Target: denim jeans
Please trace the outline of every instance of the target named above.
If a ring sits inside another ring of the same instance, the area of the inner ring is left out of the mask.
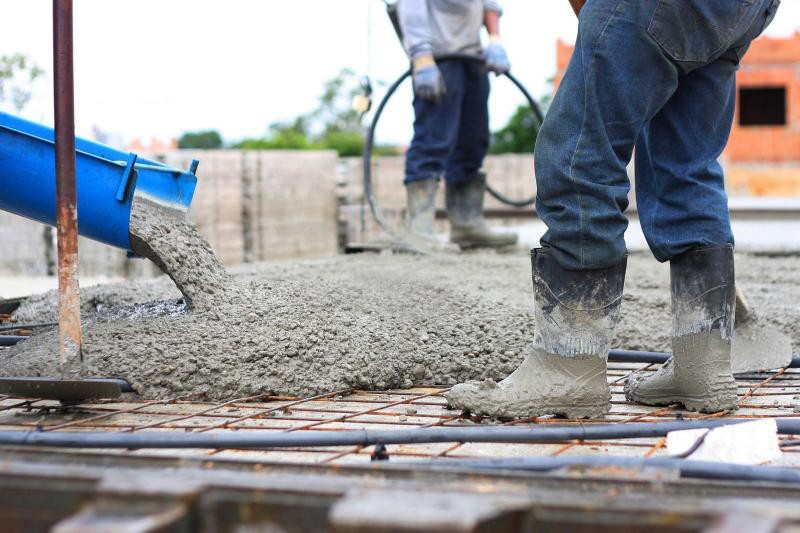
[[[666,261],[696,246],[733,244],[722,169],[717,159],[727,143],[734,114],[736,70],[748,46],[771,21],[781,0],[589,0],[581,13],[575,51],[536,142],[535,164],[538,193],[536,211],[549,228],[541,240],[558,262],[566,269],[595,269],[615,265],[626,253],[624,235],[630,185],[626,169],[636,147],[636,197],[641,225],[650,248],[658,261]]]
[[[413,140],[406,156],[405,183],[417,180],[445,178],[448,182],[456,183],[470,180],[481,167],[489,145],[489,120],[488,111],[489,83],[488,76],[482,63],[462,60],[449,60],[438,63],[445,83],[446,92],[439,104],[415,97],[414,102],[415,119]]]

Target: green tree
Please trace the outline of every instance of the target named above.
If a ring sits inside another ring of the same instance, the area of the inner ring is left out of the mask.
[[[20,112],[32,98],[34,82],[44,74],[43,70],[23,54],[13,54],[11,55],[0,55],[0,104],[9,101],[16,113]]]
[[[501,129],[493,133],[492,143],[490,147],[490,153],[494,154],[511,153],[533,153],[539,129],[538,121],[528,105],[519,106],[506,125]]]
[[[206,130],[208,131],[192,132],[186,132],[178,139],[178,148],[183,149],[215,149],[222,148],[223,142],[219,133],[215,130]]]

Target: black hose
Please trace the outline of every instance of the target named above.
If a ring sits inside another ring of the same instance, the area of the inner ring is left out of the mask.
[[[0,335],[0,347],[5,347],[14,346],[19,343],[27,339],[29,337],[24,336],[4,335]]]
[[[413,74],[410,68],[398,78],[388,89],[385,95],[377,107],[367,134],[365,143],[363,165],[364,193],[373,216],[384,231],[391,237],[397,241],[406,244],[405,240],[387,223],[374,195],[372,180],[372,154],[374,146],[375,131],[386,105],[402,83]],[[536,102],[519,80],[509,73],[503,74],[523,93],[540,125],[544,119],[543,113]],[[487,184],[487,192],[499,201],[509,205],[522,208],[535,204],[535,196],[522,200],[511,199],[500,193]],[[460,60],[479,61],[483,63],[484,59],[473,55],[457,54],[449,54],[436,57],[437,61]]]
[[[671,431],[702,428],[712,428],[746,422],[746,419],[711,419],[705,420],[626,424],[587,424],[556,426],[507,427],[501,426],[477,427],[450,427],[398,430],[367,430],[280,432],[179,433],[145,432],[139,433],[11,431],[0,431],[0,445],[20,445],[74,448],[124,448],[129,449],[158,448],[249,449],[294,447],[363,446],[382,444],[423,444],[449,442],[506,443],[547,443],[577,440],[596,440],[663,437]],[[778,432],[787,435],[800,435],[800,419],[777,419]]]
[[[671,356],[671,354],[660,352],[634,351],[618,349],[613,349],[609,351],[608,361],[613,362],[664,364]],[[786,368],[800,368],[800,357],[793,357],[790,363]]]
[[[755,466],[726,463],[668,458],[650,458],[607,456],[545,456],[467,460],[438,460],[432,465],[438,467],[461,468],[485,470],[548,472],[563,468],[587,467],[592,468],[615,466],[625,468],[653,468],[676,470],[680,472],[680,477],[731,481],[754,482],[800,483],[800,471],[791,468],[763,466]]]
[[[57,326],[59,324],[56,322],[50,322],[48,323],[25,324],[17,325],[6,325],[0,326],[0,332],[5,331],[26,330],[39,329],[49,327]]]

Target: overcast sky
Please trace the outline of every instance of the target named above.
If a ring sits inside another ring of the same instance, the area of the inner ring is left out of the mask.
[[[324,82],[346,66],[377,81],[393,81],[407,66],[407,61],[389,23],[382,0],[75,0],[75,56],[77,133],[89,136],[93,127],[120,134],[124,139],[158,137],[166,140],[188,130],[218,129],[228,141],[264,134],[268,123],[287,120],[314,108]],[[573,42],[577,24],[566,0],[504,0],[505,12],[502,29],[514,72],[536,97],[548,92],[547,79],[554,74],[556,39]],[[36,97],[24,114],[30,119],[52,124],[52,55],[51,0],[0,0],[0,54],[21,52],[33,57],[49,74],[36,85]],[[406,143],[411,128],[410,91],[407,85],[388,108],[378,136],[385,141]],[[493,128],[501,126],[521,101],[521,95],[504,79],[494,84],[491,106]],[[768,35],[787,36],[800,28],[800,0],[785,0]],[[385,89],[377,87],[376,96],[381,97]]]

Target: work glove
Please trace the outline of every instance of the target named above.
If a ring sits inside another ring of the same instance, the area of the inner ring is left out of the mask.
[[[489,71],[499,74],[507,73],[510,69],[510,63],[506,52],[499,37],[495,35],[490,37],[490,41],[489,44],[484,51],[484,55],[486,60],[486,66]]]
[[[444,80],[432,54],[423,54],[414,59],[413,64],[413,72],[414,90],[417,97],[431,101],[438,104],[441,100],[446,91]]]

